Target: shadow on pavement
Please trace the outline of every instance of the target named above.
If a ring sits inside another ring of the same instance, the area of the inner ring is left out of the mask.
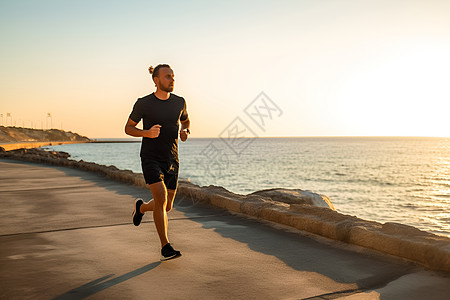
[[[359,292],[383,287],[393,280],[417,270],[417,265],[405,263],[400,260],[366,251],[355,251],[339,247],[339,243],[328,242],[322,242],[297,232],[271,226],[265,222],[242,216],[237,216],[227,211],[214,207],[196,203],[178,196],[174,203],[176,209],[184,214],[188,218],[202,225],[203,228],[213,230],[222,236],[246,244],[251,250],[276,257],[295,270],[319,273],[337,282],[344,283],[355,283],[358,288],[354,290],[342,291],[350,293]],[[58,169],[69,176],[74,176],[95,183],[99,186],[122,195],[131,195],[135,197],[151,198],[151,190],[116,182],[93,173],[65,167],[48,166],[48,168]],[[160,264],[155,262],[136,270],[109,280],[113,275],[107,275],[59,296],[54,299],[78,299],[86,297],[117,284],[149,271]],[[324,299],[337,296],[324,294]],[[21,164],[34,164],[21,162]]]
[[[108,280],[107,279],[115,275],[113,274],[107,275],[92,281],[86,284],[71,290],[64,294],[53,298],[58,300],[79,299],[83,299],[101,291],[143,274],[154,269],[161,264],[159,262],[154,262],[135,270],[119,276],[115,278]]]
[[[98,174],[89,171],[76,169],[69,167],[53,165],[47,165],[43,163],[14,160],[6,159],[3,161],[10,163],[16,163],[21,165],[38,166],[44,168],[55,169],[62,172],[68,176],[80,178],[80,179],[97,184],[98,186],[106,189],[110,191],[115,192],[120,195],[131,195],[134,197],[141,197],[145,199],[149,199],[153,198],[150,189],[143,188],[120,182],[114,181],[114,180]]]
[[[402,276],[417,270],[418,266],[394,258],[365,251],[354,251],[331,244],[334,242],[322,242],[294,231],[274,227],[265,222],[243,216],[234,215],[225,210],[200,204],[187,206],[177,206],[176,209],[182,212],[188,217],[202,214],[207,215],[214,211],[216,216],[201,218],[192,218],[192,220],[201,224],[203,228],[212,229],[224,237],[247,244],[250,249],[276,257],[295,270],[319,273],[341,283],[356,283],[358,288],[354,290],[342,291],[344,293],[362,292],[366,290],[380,288]],[[338,295],[322,295],[334,297]]]

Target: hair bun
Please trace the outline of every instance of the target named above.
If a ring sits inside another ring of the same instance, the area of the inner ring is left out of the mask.
[[[150,66],[148,69],[150,74],[153,74],[154,69],[153,66]]]

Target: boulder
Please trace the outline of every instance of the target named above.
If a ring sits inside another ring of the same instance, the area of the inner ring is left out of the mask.
[[[329,197],[309,191],[298,189],[272,188],[274,189],[267,189],[255,192],[248,195],[257,195],[269,198],[274,201],[281,202],[289,204],[307,204],[320,207],[325,207],[330,209],[335,210],[335,209]]]

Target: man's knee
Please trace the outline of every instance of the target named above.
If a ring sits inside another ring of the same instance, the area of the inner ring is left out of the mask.
[[[153,195],[155,205],[158,206],[166,206],[168,194],[166,189],[163,183],[161,182],[156,182],[158,183],[151,184],[150,187],[151,190]]]
[[[173,206],[173,197],[169,196],[171,195],[169,193],[168,198],[166,204],[166,212],[172,211],[171,210]]]
[[[172,210],[173,206],[173,196],[170,200],[170,195],[167,200],[166,208],[166,212],[168,212]]]
[[[175,191],[169,190],[171,191],[168,191],[167,199],[166,212],[172,211],[170,210],[173,208],[173,204],[175,195]]]

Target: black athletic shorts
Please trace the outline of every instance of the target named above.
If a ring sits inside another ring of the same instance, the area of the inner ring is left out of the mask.
[[[161,181],[165,183],[167,189],[175,190],[177,187],[178,178],[179,164],[177,161],[160,161],[149,158],[141,157],[141,163],[144,177],[147,184],[152,184]]]

